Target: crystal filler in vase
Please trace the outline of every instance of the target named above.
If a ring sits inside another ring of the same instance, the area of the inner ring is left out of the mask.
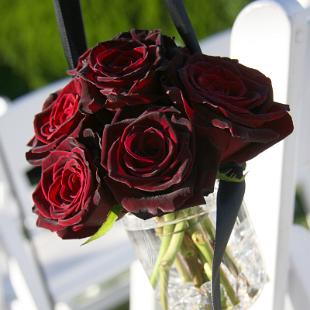
[[[123,222],[137,254],[156,292],[156,296],[164,309],[187,310],[200,309],[211,310],[211,292],[212,264],[214,244],[216,205],[216,194],[207,196],[205,205],[199,206],[158,217],[145,220],[140,219],[130,213],[125,216]],[[256,235],[247,213],[244,204],[242,206],[225,252],[220,272],[221,276],[221,297],[222,309],[248,309],[259,295],[267,279],[263,262],[256,239]]]

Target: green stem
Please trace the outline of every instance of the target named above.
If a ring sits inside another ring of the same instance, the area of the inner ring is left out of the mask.
[[[237,266],[229,248],[228,246],[224,254],[223,261],[232,274],[237,278],[239,275],[239,270]]]
[[[225,289],[227,294],[233,305],[235,305],[239,304],[240,301],[234,290],[234,289],[231,284],[224,271],[221,267],[220,269],[220,277],[222,284]]]
[[[182,221],[176,224],[168,247],[162,258],[160,262],[160,266],[168,266],[170,267],[173,263],[180,248],[183,241],[185,230],[187,226],[188,226],[187,221],[183,220]]]
[[[206,240],[201,232],[195,231],[192,234],[192,239],[194,243],[199,250],[202,255],[202,256],[206,262],[210,265],[212,265],[213,254],[213,250],[211,244]]]
[[[190,236],[186,233],[185,234],[184,239],[181,248],[181,254],[185,261],[186,261],[190,271],[191,275],[191,280],[196,287],[200,287],[202,284],[208,280],[205,276],[204,271],[203,265],[201,264],[199,260],[199,256],[197,252],[197,250]]]
[[[192,239],[204,258],[206,262],[210,266],[212,266],[213,253],[213,249],[210,243],[207,238],[206,238],[202,232],[194,231],[192,234]],[[220,268],[221,283],[225,289],[227,294],[231,301],[233,305],[237,305],[239,303],[239,299],[234,290],[230,282],[222,268]]]
[[[212,279],[212,262],[214,254],[212,244],[215,234],[215,229],[211,219],[207,216],[204,217],[202,222],[195,218],[188,220],[184,220],[190,213],[189,209],[174,213],[168,214],[159,219],[167,224],[156,229],[156,233],[161,239],[161,244],[158,256],[152,273],[150,279],[151,284],[155,288],[159,280],[159,286],[160,302],[163,310],[168,310],[168,293],[169,273],[172,265],[174,264],[184,282],[192,282],[196,287],[200,287],[205,281]],[[222,267],[220,269],[221,284],[227,293],[223,295],[222,305],[227,304],[227,295],[233,305],[239,304],[239,299]],[[226,252],[223,260],[233,274],[238,275],[238,269],[230,253]],[[182,220],[176,224],[169,224],[172,221],[177,219]]]
[[[168,247],[162,258],[160,262],[159,272],[160,282],[160,300],[163,310],[168,310],[168,298],[167,293],[169,277],[169,273],[170,269],[176,258],[178,251],[179,251],[184,238],[185,230],[188,226],[187,221],[183,220],[176,224]]]
[[[212,270],[210,265],[206,262],[204,265],[204,270],[210,281],[212,278]]]
[[[161,244],[158,256],[151,275],[150,278],[150,282],[153,288],[155,288],[157,284],[158,280],[159,270],[161,260],[163,256],[167,250],[169,246],[173,231],[174,231],[174,224],[168,224],[163,226],[161,231],[162,233],[161,240]],[[175,215],[174,213],[170,213],[163,216],[163,220],[168,223],[174,220],[175,219]],[[158,232],[160,231],[159,229]]]
[[[239,273],[239,270],[231,252],[229,248],[227,247],[224,254],[223,260],[227,267],[230,271],[235,277],[238,277]],[[210,240],[214,241],[215,239],[215,230],[213,222],[211,220],[207,214],[203,219],[202,224],[203,229],[205,228],[210,238]]]
[[[175,260],[175,266],[182,279],[183,284],[184,283],[189,282],[192,280],[192,276],[189,270],[189,267],[186,261],[182,255],[178,254]]]
[[[209,217],[208,215],[205,215],[202,221],[202,225],[204,229],[205,227],[211,240],[215,240],[215,230],[214,225],[212,221]]]
[[[168,310],[169,307],[168,302],[168,297],[167,290],[168,292],[169,273],[169,269],[165,268],[161,268],[159,272],[159,277],[160,303],[163,309],[164,310]]]

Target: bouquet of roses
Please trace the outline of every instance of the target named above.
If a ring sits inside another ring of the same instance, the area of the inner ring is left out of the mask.
[[[213,192],[216,179],[242,180],[242,168],[245,162],[290,134],[293,129],[292,120],[288,113],[288,106],[274,102],[271,80],[258,71],[244,66],[236,60],[193,53],[186,48],[177,46],[172,38],[161,34],[159,30],[131,30],[89,49],[81,56],[75,69],[69,72],[72,78],[67,85],[49,96],[43,106],[42,111],[35,116],[34,123],[35,136],[29,143],[30,149],[26,156],[29,162],[42,168],[41,179],[33,194],[34,210],[38,217],[37,225],[55,232],[63,239],[91,237],[88,241],[97,238],[105,233],[115,221],[129,212],[143,219],[158,217],[163,221],[181,217],[188,213],[191,207],[204,204],[206,196]],[[212,241],[198,239],[206,233],[212,234],[212,225],[208,224],[204,227],[195,227],[194,223],[182,222],[178,231],[183,231],[187,226],[191,228],[190,239],[180,233],[177,238],[161,234],[162,246],[151,279],[153,286],[169,275],[167,271],[176,262],[178,252],[186,241],[189,247],[197,250],[196,263],[190,263],[186,268],[201,267],[196,285],[200,285],[206,278],[211,278],[209,265],[212,260]],[[222,282],[233,305],[238,301],[227,281]],[[164,284],[161,288],[162,306],[168,309]],[[164,269],[160,269],[163,256],[166,264]],[[177,225],[168,225],[168,230],[174,229]]]

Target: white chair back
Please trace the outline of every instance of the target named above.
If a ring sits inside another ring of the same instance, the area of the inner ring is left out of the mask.
[[[128,299],[129,291],[129,277],[127,273],[133,258],[131,246],[124,230],[120,224],[116,225],[105,237],[80,248],[82,240],[62,240],[54,234],[43,229],[35,228],[35,222],[36,218],[31,211],[33,203],[31,197],[33,186],[29,181],[28,174],[33,168],[25,161],[26,144],[33,135],[33,127],[32,122],[35,114],[41,111],[43,100],[51,93],[62,87],[67,81],[63,80],[22,97],[14,101],[0,121],[0,143],[1,147],[0,162],[3,174],[2,179],[11,190],[5,198],[5,203],[8,207],[9,201],[17,211],[22,210],[26,220],[26,227],[30,229],[33,238],[30,243],[34,248],[25,248],[21,245],[27,243],[22,234],[21,212],[16,212],[12,215],[5,207],[0,211],[4,218],[14,218],[13,224],[9,226],[16,239],[14,243],[10,242],[11,234],[5,230],[1,230],[1,237],[7,242],[10,258],[16,262],[18,277],[23,278],[26,286],[30,287],[29,293],[37,310],[49,310],[49,292],[56,303],[68,304],[74,309],[83,309],[91,306],[101,309],[118,305]],[[114,286],[104,288],[104,292],[100,289],[104,283],[116,277],[119,277]],[[94,298],[87,298],[90,287],[96,293]],[[45,279],[40,276],[40,266],[44,269]],[[42,290],[47,279],[49,291]],[[34,250],[38,252],[39,266],[35,254]],[[23,305],[26,310],[33,308]],[[20,294],[26,291],[21,289]]]
[[[43,101],[48,94],[62,87],[66,81],[62,80],[32,93],[28,94],[17,99],[9,105],[9,108],[0,121],[0,142],[2,146],[3,152],[2,160],[5,161],[6,168],[9,172],[10,181],[14,183],[11,189],[14,191],[14,194],[19,204],[26,216],[27,223],[34,228],[35,225],[35,217],[32,213],[31,207],[33,204],[31,194],[33,187],[30,182],[27,174],[32,168],[25,159],[25,154],[28,149],[27,144],[34,134],[33,127],[33,123],[34,115],[41,111]]]
[[[236,19],[231,34],[229,31],[215,35],[203,41],[201,45],[203,52],[211,55],[230,56],[237,59],[242,63],[261,71],[272,79],[274,90],[275,100],[290,105],[295,125],[295,132],[283,142],[279,143],[255,158],[248,163],[247,187],[245,197],[246,204],[256,231],[270,280],[264,289],[261,295],[251,309],[280,310],[287,309],[303,310],[310,309],[310,291],[308,275],[301,271],[308,268],[306,263],[310,255],[310,248],[306,242],[310,243],[310,233],[293,226],[294,199],[296,183],[301,184],[308,195],[310,207],[310,164],[309,160],[310,146],[309,140],[310,126],[309,118],[310,112],[310,89],[309,85],[310,77],[310,21],[309,0],[281,0],[277,1],[267,0],[258,0],[245,7]],[[138,278],[142,281],[139,268],[135,265],[132,269],[138,277],[132,277],[133,289],[131,299],[136,299]],[[137,306],[131,310],[146,310],[136,302],[131,303]],[[147,309],[154,310],[154,302]],[[230,49],[226,48],[231,40]],[[290,284],[288,287],[288,277],[290,277]]]
[[[302,104],[300,108],[300,123],[303,125],[299,127],[298,144],[298,185],[306,210],[308,218],[308,222],[310,225],[310,155],[309,157],[310,149],[310,145],[307,141],[309,140],[310,132],[310,124],[309,120],[310,110],[310,61],[308,60],[304,64],[304,88],[301,93],[302,97]],[[310,32],[309,27],[300,35],[304,36],[304,41],[305,39],[307,45],[306,50],[306,54],[309,60],[310,51]],[[300,2],[309,13],[310,4],[310,0],[300,0]],[[308,25],[309,23],[309,16],[308,18]]]
[[[235,58],[245,65],[256,68],[271,78],[273,83],[275,100],[290,105],[295,127],[295,132],[283,142],[276,145],[254,159],[248,165],[247,188],[245,198],[252,219],[259,237],[261,246],[270,280],[253,309],[284,310],[284,303],[287,286],[289,263],[289,247],[290,232],[292,227],[295,191],[297,176],[297,161],[298,157],[297,148],[300,130],[305,128],[301,118],[301,114],[306,104],[303,100],[303,95],[309,81],[309,70],[306,69],[309,64],[309,59],[306,55],[307,49],[307,37],[309,33],[309,23],[310,11],[294,0],[280,1],[261,0],[251,3],[240,13],[233,26],[231,42],[231,57]]]

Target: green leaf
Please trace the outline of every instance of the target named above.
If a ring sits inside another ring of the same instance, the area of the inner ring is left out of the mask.
[[[115,205],[111,210],[108,215],[106,220],[105,221],[95,234],[93,235],[85,241],[82,245],[88,244],[89,243],[103,236],[106,232],[110,230],[118,218],[120,213],[122,210],[122,206],[120,205]]]
[[[245,178],[247,173],[245,173],[241,178],[237,178],[239,177],[233,175],[229,175],[226,173],[224,173],[218,172],[217,177],[219,180],[223,180],[224,181],[238,183],[244,181]]]

